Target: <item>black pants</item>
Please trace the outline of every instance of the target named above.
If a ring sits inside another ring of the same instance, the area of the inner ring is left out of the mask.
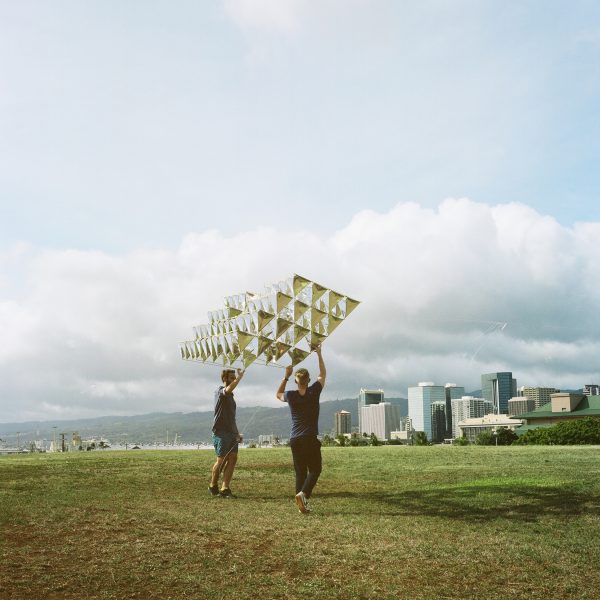
[[[296,493],[303,491],[307,498],[309,498],[322,470],[321,448],[321,444],[317,437],[309,436],[299,437],[290,441],[294,465],[296,484]]]

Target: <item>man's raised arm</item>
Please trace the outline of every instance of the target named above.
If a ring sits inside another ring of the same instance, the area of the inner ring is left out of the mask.
[[[236,378],[223,389],[227,393],[233,392],[233,391],[241,380],[245,372],[245,370],[241,369],[238,368]]]
[[[285,390],[286,384],[292,373],[293,369],[292,365],[285,368],[285,375],[281,382],[279,387],[276,393],[276,398],[281,401],[285,401]]]
[[[326,377],[326,370],[322,354],[321,344],[319,344],[314,347],[316,354],[317,352],[319,367],[319,375],[317,379],[321,384],[324,388]]]

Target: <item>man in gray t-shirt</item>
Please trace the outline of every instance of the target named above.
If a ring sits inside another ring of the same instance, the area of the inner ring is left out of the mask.
[[[245,373],[242,369],[237,369],[237,373],[231,369],[224,369],[221,374],[222,384],[215,392],[214,417],[212,431],[215,450],[217,457],[212,469],[209,490],[213,496],[232,497],[230,484],[237,460],[238,450],[238,443],[242,441],[242,437],[238,430],[236,423],[236,404],[234,399],[233,392]],[[223,472],[223,482],[220,492],[218,484],[221,472]]]

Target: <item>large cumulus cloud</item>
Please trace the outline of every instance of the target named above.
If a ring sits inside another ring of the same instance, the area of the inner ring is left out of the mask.
[[[0,348],[0,421],[165,411],[210,409],[218,368],[180,361],[176,342],[191,338],[191,326],[206,321],[206,311],[219,307],[226,294],[252,290],[296,272],[358,298],[364,303],[325,345],[329,381],[325,398],[355,396],[361,386],[382,386],[388,395],[405,395],[407,386],[422,380],[460,383],[468,389],[478,388],[481,372],[511,369],[520,384],[577,387],[597,379],[600,249],[597,244],[600,224],[586,223],[567,228],[519,203],[492,207],[465,199],[447,199],[434,211],[412,203],[401,203],[385,214],[364,210],[329,238],[311,233],[310,219],[298,218],[278,230],[258,229],[227,238],[217,230],[189,233],[176,250],[141,250],[117,257],[100,252],[36,248],[21,244],[0,256],[0,320],[3,332]],[[237,394],[240,404],[275,404],[273,394],[280,372],[257,365],[251,368]],[[315,369],[313,356],[306,362]]]

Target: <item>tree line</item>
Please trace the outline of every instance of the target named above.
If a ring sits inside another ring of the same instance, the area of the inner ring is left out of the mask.
[[[515,445],[600,445],[600,418],[586,417],[579,419],[561,422],[555,425],[530,430],[519,436],[512,430],[506,427],[497,428],[496,431],[484,431],[475,438],[475,445],[500,446]],[[348,438],[343,435],[336,436],[324,435],[322,441],[323,446],[335,446],[340,447],[355,446],[399,445],[403,442],[396,440],[382,441],[374,434],[362,434],[354,433]],[[416,432],[411,444],[421,446],[432,445],[425,432]],[[470,441],[466,437],[454,439],[454,445],[470,445]]]

